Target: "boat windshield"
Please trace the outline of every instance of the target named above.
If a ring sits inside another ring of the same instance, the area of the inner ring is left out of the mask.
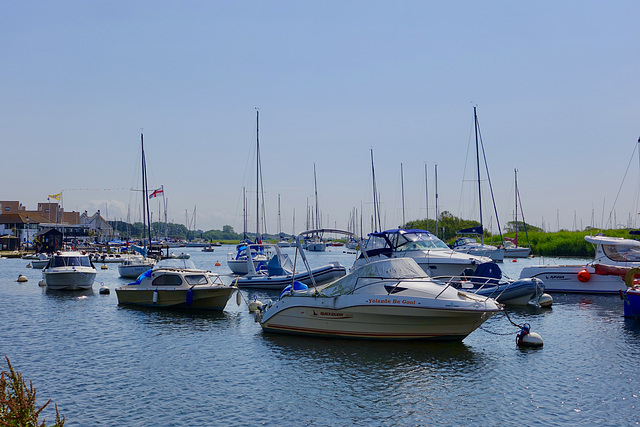
[[[154,266],[154,270],[162,268],[187,269],[197,269],[193,261],[186,259],[166,259],[161,261],[160,261]]]
[[[88,256],[55,256],[52,262],[52,267],[80,266],[91,267],[91,264]]]
[[[335,296],[349,294],[354,292],[359,287],[365,286],[369,283],[378,283],[382,280],[404,280],[412,278],[425,278],[427,276],[423,269],[417,264],[413,258],[404,257],[381,260],[366,264],[337,280],[326,285],[317,288],[321,293],[327,296]],[[309,295],[313,295],[315,291],[311,287],[306,293]]]
[[[640,262],[640,247],[636,246],[618,245],[604,245],[603,243],[602,247],[604,254],[609,258],[617,262]]]
[[[188,274],[190,275],[185,275],[184,277],[186,281],[189,285],[204,285],[208,284],[207,277],[203,274]]]
[[[410,233],[405,233],[399,234],[396,250],[400,251],[417,250],[425,250],[444,249],[449,250],[450,248],[441,240],[431,233],[425,232],[412,232]]]

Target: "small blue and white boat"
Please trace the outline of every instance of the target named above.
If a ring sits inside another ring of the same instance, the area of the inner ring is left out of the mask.
[[[288,255],[282,253],[278,245],[264,243],[260,244],[247,244],[244,248],[245,253],[269,253],[274,254],[267,260],[260,264],[253,263],[251,257],[243,256],[248,273],[238,278],[236,283],[239,288],[255,288],[281,290],[295,281],[308,285],[324,283],[331,281],[346,275],[346,268],[336,261],[327,264],[307,271],[301,271],[294,273],[294,266]]]

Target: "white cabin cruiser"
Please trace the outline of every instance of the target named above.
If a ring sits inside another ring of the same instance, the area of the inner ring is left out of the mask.
[[[458,276],[466,269],[470,268],[475,269],[477,265],[491,261],[490,258],[467,254],[454,251],[435,235],[425,230],[415,229],[393,229],[384,231],[371,233],[361,252],[366,252],[366,256],[372,260],[394,258],[413,258],[426,273],[431,276]],[[357,267],[365,263],[364,256],[362,253],[354,265]]]
[[[412,258],[392,258],[375,261],[362,265],[347,275],[328,284],[299,290],[285,290],[278,301],[268,304],[258,311],[256,317],[265,332],[271,332],[330,337],[394,340],[462,340],[502,308],[494,299],[457,290],[453,287],[438,282],[428,277]]]
[[[43,278],[47,288],[54,290],[80,290],[91,289],[94,282],[97,271],[86,253],[75,251],[56,252],[51,258],[46,266],[42,269]]]
[[[586,241],[596,245],[595,260],[583,265],[547,265],[527,266],[522,269],[520,278],[538,278],[543,281],[547,292],[581,293],[606,293],[615,294],[626,287],[624,279],[627,271],[633,267],[640,267],[640,241],[629,239],[597,235],[584,237]]]

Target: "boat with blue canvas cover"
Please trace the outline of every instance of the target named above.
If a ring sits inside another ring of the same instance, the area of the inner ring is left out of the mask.
[[[325,283],[343,276],[346,274],[346,267],[342,266],[338,261],[331,262],[325,265],[306,271],[299,271],[294,273],[294,267],[292,262],[287,254],[283,254],[277,244],[264,244],[250,244],[245,246],[244,252],[261,252],[273,253],[269,260],[264,263],[257,266],[248,258],[246,258],[246,266],[248,273],[243,276],[238,278],[236,283],[239,288],[255,288],[281,290],[295,281],[308,285],[313,284],[313,280],[318,284]]]
[[[116,288],[116,292],[119,304],[146,307],[193,309],[218,311],[223,310],[232,294],[238,289],[234,286],[226,285],[218,274],[196,268],[192,260],[182,259],[167,259],[157,263],[153,268],[141,274],[135,282]]]

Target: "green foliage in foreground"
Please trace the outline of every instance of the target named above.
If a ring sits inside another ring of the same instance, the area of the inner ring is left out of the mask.
[[[8,371],[3,370],[0,375],[0,425],[7,426],[23,426],[46,427],[45,421],[39,422],[38,419],[39,415],[49,404],[52,400],[48,400],[42,407],[36,407],[36,391],[31,381],[28,386],[20,373],[14,370],[7,356],[5,356]],[[65,418],[60,416],[56,404],[56,420],[52,427],[63,427]]]

